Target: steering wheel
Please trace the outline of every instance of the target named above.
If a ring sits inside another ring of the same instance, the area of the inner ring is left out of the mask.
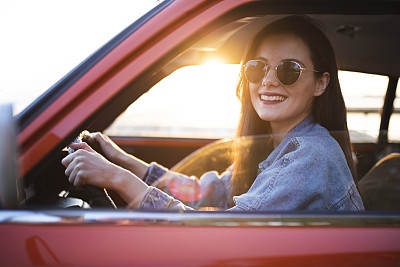
[[[126,202],[114,191],[89,185],[85,185],[84,190],[78,189],[73,187],[69,189],[69,193],[68,196],[79,198],[85,201],[93,208],[97,207],[108,208],[116,208],[126,206]],[[72,143],[85,142],[97,152],[103,155],[103,152],[99,144],[92,135],[91,133],[85,130],[86,131],[81,132],[79,136]],[[73,153],[76,151],[69,147],[68,152]]]
[[[19,207],[19,202],[17,184],[18,178],[17,157],[15,127],[13,116],[12,104],[2,104],[0,107],[0,204],[1,208],[10,209],[15,209]]]
[[[224,139],[218,140],[196,150],[187,156],[170,169],[173,171],[191,176],[193,175],[199,177],[203,174],[208,171],[216,171],[220,173],[226,170],[232,163],[232,152],[233,140],[228,138]]]

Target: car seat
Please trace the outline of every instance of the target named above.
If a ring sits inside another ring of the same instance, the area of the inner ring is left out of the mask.
[[[359,191],[363,199],[366,210],[383,211],[400,211],[400,153],[391,153],[383,158],[375,164],[367,174],[362,178],[358,184]]]

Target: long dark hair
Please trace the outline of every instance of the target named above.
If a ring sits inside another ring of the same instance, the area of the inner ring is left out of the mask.
[[[319,70],[315,75],[321,75],[325,72],[330,73],[330,81],[324,93],[314,99],[312,114],[315,120],[329,131],[332,137],[338,142],[344,153],[354,180],[356,179],[356,171],[352,153],[350,140],[347,126],[346,109],[338,78],[338,70],[334,50],[330,42],[321,29],[317,22],[306,16],[296,15],[283,18],[271,23],[261,30],[249,43],[241,63],[241,69],[237,89],[237,94],[242,103],[241,113],[237,130],[233,156],[234,167],[232,179],[232,186],[231,195],[233,196],[242,194],[247,192],[257,176],[258,164],[266,158],[269,153],[273,150],[270,122],[261,120],[252,105],[248,88],[248,82],[244,74],[244,64],[249,60],[254,58],[256,50],[262,41],[268,36],[283,34],[289,34],[297,37],[304,41],[310,51],[314,69]],[[249,136],[261,136],[254,139],[250,143]]]

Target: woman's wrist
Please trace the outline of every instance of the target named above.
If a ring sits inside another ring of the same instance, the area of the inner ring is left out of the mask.
[[[149,164],[148,164],[133,156],[128,154],[126,154],[120,157],[120,166],[130,171],[142,180],[143,180],[144,176],[147,171]]]
[[[140,201],[143,196],[148,188],[148,185],[144,183],[141,179],[127,170],[123,169],[116,179],[112,179],[114,180],[113,184],[112,189],[118,193],[125,202],[131,204],[128,206],[136,208]]]
[[[114,162],[118,165],[126,169],[127,169],[127,166],[129,166],[130,157],[129,156],[127,153],[120,153],[114,158]]]

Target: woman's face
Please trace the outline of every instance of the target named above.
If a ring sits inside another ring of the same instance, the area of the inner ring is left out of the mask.
[[[249,83],[249,87],[252,105],[261,119],[266,121],[270,121],[273,133],[278,134],[280,133],[285,134],[301,121],[311,114],[313,102],[314,98],[323,93],[329,81],[329,74],[325,73],[322,77],[316,78],[313,71],[303,71],[299,79],[294,85],[288,86],[282,85],[276,77],[276,72],[275,68],[281,61],[286,60],[296,61],[304,68],[310,70],[314,69],[311,59],[310,52],[305,43],[299,38],[293,35],[278,35],[265,38],[256,51],[255,59],[258,59],[270,65],[269,70],[260,83]]]

